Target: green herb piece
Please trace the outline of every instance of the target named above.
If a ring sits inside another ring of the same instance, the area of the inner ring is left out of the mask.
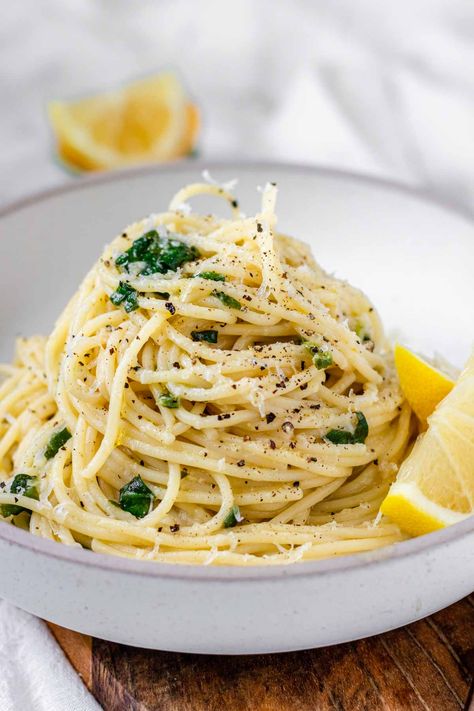
[[[305,341],[302,345],[306,348],[305,349],[311,353],[313,362],[317,369],[322,370],[326,369],[333,364],[333,360],[332,353],[328,350],[323,350],[316,344],[309,341]]]
[[[2,517],[6,518],[10,516],[15,516],[21,513],[26,510],[25,508],[17,505],[3,504],[0,507],[0,512]]]
[[[22,495],[35,500],[39,500],[38,488],[37,487],[39,482],[37,477],[24,474],[17,474],[14,478],[10,486],[10,493],[20,495]],[[4,504],[0,506],[0,512],[3,517],[15,516],[23,512],[29,510],[24,507],[16,505]]]
[[[193,276],[198,277],[208,280],[216,281],[225,282],[226,279],[225,275],[219,273],[214,271],[204,271]]]
[[[39,497],[37,487],[39,483],[38,477],[25,474],[17,474],[13,480],[10,489],[10,493],[16,494],[20,494],[32,499],[39,500]]]
[[[199,252],[194,246],[190,246],[176,239],[160,240],[160,253],[151,259],[147,259],[147,268],[140,273],[145,274],[149,274],[157,272],[165,273],[168,271],[175,271],[183,264],[190,261],[193,261],[199,257]]]
[[[139,273],[146,276],[156,273],[165,273],[169,271],[176,271],[182,264],[197,259],[200,255],[196,248],[174,238],[160,237],[156,230],[151,230],[135,240],[130,248],[118,256],[115,261],[116,266],[129,272],[129,265],[135,262],[143,262],[144,266]]]
[[[118,287],[110,296],[110,301],[117,306],[123,304],[125,311],[128,313],[139,308],[138,299],[138,293],[129,283],[120,281]]]
[[[357,419],[357,424],[353,436],[353,443],[364,443],[369,433],[369,429],[367,421],[364,414],[358,410],[355,414]]]
[[[12,525],[28,532],[30,531],[31,509],[26,509],[17,515],[12,518],[11,523]]]
[[[216,344],[218,337],[218,331],[210,329],[212,330],[192,331],[191,334],[192,340],[196,342],[206,342]]]
[[[357,419],[357,423],[353,432],[345,430],[331,429],[325,436],[326,439],[335,444],[349,444],[364,443],[368,435],[369,431],[367,420],[362,412],[358,411],[355,415]]]
[[[62,446],[69,440],[72,436],[67,428],[63,428],[63,429],[53,434],[45,450],[44,455],[48,460],[54,457]]]
[[[120,489],[119,496],[119,505],[121,509],[131,514],[137,518],[143,518],[149,512],[154,499],[153,493],[147,485],[143,481],[139,474],[130,481],[130,482]]]
[[[243,520],[243,517],[238,506],[234,505],[230,510],[226,517],[224,519],[223,524],[225,528],[229,528],[235,526]]]
[[[334,444],[353,444],[353,435],[350,431],[344,430],[333,429],[328,431],[325,438]]]
[[[131,247],[117,257],[114,263],[118,266],[123,267],[128,271],[129,264],[135,262],[145,260],[145,256],[155,240],[159,238],[158,234],[155,229],[146,233],[134,241]]]
[[[327,368],[333,364],[333,358],[331,352],[327,351],[321,351],[314,354],[313,357],[313,362],[318,370],[323,370]]]
[[[358,321],[354,329],[354,330],[356,334],[362,342],[366,342],[371,340],[371,338],[369,334],[365,331],[365,328],[363,324],[359,322]]]
[[[160,395],[158,399],[160,405],[167,408],[174,409],[178,408],[180,406],[179,397],[174,397],[171,393],[167,392]]]
[[[230,308],[234,309],[241,310],[242,308],[241,304],[235,299],[224,292],[216,290],[212,290],[212,295],[219,299],[224,305]]]
[[[162,299],[169,299],[170,295],[170,293],[168,292],[155,292],[155,295]]]

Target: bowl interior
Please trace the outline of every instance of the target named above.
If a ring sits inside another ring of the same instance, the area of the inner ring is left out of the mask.
[[[325,268],[364,290],[379,311],[389,334],[428,354],[438,351],[460,366],[468,355],[472,341],[474,227],[467,219],[443,207],[396,187],[346,174],[295,166],[227,163],[209,166],[213,177],[220,180],[239,179],[236,191],[242,210],[249,215],[258,210],[260,195],[256,188],[269,180],[278,182],[279,190],[277,209],[280,229],[309,243],[317,259]],[[106,243],[128,224],[151,213],[164,210],[174,192],[187,183],[201,180],[202,164],[189,163],[173,167],[138,170],[77,183],[71,189],[61,190],[6,211],[0,217],[0,236],[2,251],[0,266],[0,319],[1,327],[0,360],[11,359],[15,336],[49,332],[56,318]],[[227,204],[199,197],[194,202],[196,209],[227,214]]]

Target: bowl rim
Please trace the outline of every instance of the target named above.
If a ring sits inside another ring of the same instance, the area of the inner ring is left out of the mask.
[[[0,219],[24,208],[61,195],[79,191],[93,186],[122,181],[127,179],[155,173],[181,172],[193,169],[199,174],[206,170],[210,172],[214,170],[228,170],[234,172],[239,169],[264,170],[269,171],[274,170],[316,175],[329,178],[350,180],[376,188],[383,188],[448,211],[455,217],[464,219],[474,228],[474,214],[468,209],[446,198],[435,195],[426,188],[382,176],[374,176],[360,172],[337,168],[322,164],[310,164],[287,161],[256,160],[250,161],[244,158],[204,159],[187,158],[183,160],[165,164],[145,164],[108,171],[70,176],[67,182],[29,193],[12,200],[0,206]]]
[[[465,520],[430,534],[403,541],[375,551],[286,565],[256,565],[251,567],[231,566],[208,567],[204,565],[168,563],[130,559],[93,552],[86,549],[70,547],[60,543],[37,537],[6,522],[0,522],[0,539],[9,545],[27,549],[34,553],[65,562],[112,572],[149,577],[228,583],[236,581],[277,580],[346,572],[350,569],[364,568],[415,555],[452,543],[474,533],[474,515]],[[251,161],[230,158],[223,160],[199,160],[191,159],[166,165],[146,165],[81,177],[78,181],[64,184],[34,193],[13,201],[0,208],[0,220],[24,209],[60,196],[92,187],[156,173],[162,174],[188,171],[194,169],[198,174],[205,170],[227,170],[234,173],[241,169],[261,170],[308,174],[335,179],[348,180],[404,195],[408,198],[442,209],[474,226],[471,213],[443,199],[435,197],[425,190],[409,186],[392,179],[373,177],[359,173],[325,166],[269,161]]]

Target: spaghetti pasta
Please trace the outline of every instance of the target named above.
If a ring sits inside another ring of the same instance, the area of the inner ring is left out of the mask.
[[[313,259],[306,244],[276,232],[276,185],[268,184],[263,191],[261,212],[251,219],[241,215],[234,195],[216,184],[200,183],[183,188],[172,200],[168,211],[130,226],[107,247],[61,315],[51,335],[18,340],[15,364],[0,366],[0,510],[4,518],[45,538],[120,556],[178,563],[245,565],[285,563],[370,550],[401,540],[399,529],[376,514],[412,436],[411,411],[403,399],[379,318],[367,298],[358,290],[324,272]],[[189,199],[203,193],[223,198],[230,204],[231,220],[196,214],[187,207]]]

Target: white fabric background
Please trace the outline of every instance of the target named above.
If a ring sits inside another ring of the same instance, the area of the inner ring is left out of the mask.
[[[395,3],[366,0],[168,0],[30,0],[10,3],[3,0],[0,25],[1,110],[0,114],[2,201],[65,179],[64,171],[54,163],[45,111],[46,102],[51,98],[81,95],[166,67],[178,69],[204,111],[204,127],[201,150],[203,156],[267,157],[328,164],[393,177],[424,186],[461,204],[474,206],[474,6],[471,0],[399,0]]]
[[[45,111],[48,99],[74,97],[165,68],[178,70],[203,111],[202,157],[265,158],[331,165],[398,179],[422,187],[472,211],[474,206],[474,5],[471,0],[400,0],[396,3],[364,0],[116,0],[30,0],[10,3],[2,0],[0,17],[0,203],[72,178],[55,162]],[[0,607],[0,705],[1,711],[64,711],[91,709],[95,707],[39,622],[3,603]]]

